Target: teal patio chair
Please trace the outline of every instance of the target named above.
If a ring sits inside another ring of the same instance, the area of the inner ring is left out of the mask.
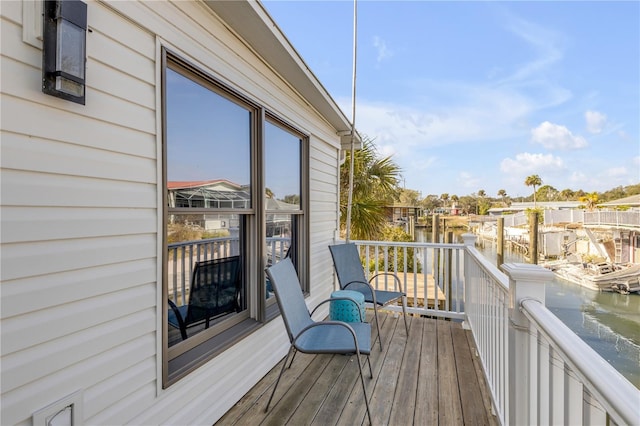
[[[361,362],[360,355],[366,355],[371,377],[373,377],[369,356],[371,344],[371,328],[369,323],[363,322],[348,323],[337,321],[314,321],[311,316],[319,306],[332,300],[353,300],[346,298],[338,298],[328,299],[322,302],[310,313],[305,302],[297,274],[291,259],[286,258],[278,263],[267,268],[266,271],[276,296],[277,301],[291,344],[273,389],[265,410],[267,412],[284,371],[289,357],[292,356],[290,367],[297,351],[310,354],[355,354],[357,360],[367,413],[371,425],[371,418]]]
[[[401,301],[405,329],[408,337],[409,330],[406,315],[406,306],[407,302],[406,295],[402,289],[402,283],[397,275],[389,272],[383,272],[375,275],[369,280],[367,280],[357,247],[354,243],[347,243],[343,244],[331,245],[329,247],[333,260],[335,270],[341,289],[346,290],[354,290],[363,293],[365,297],[365,303],[372,305],[374,310],[374,318],[376,325],[380,347],[382,351],[382,345],[378,315],[378,305],[383,307],[399,300]],[[395,291],[377,290],[370,284],[372,280],[381,275],[387,275],[393,278],[398,287],[399,291]]]

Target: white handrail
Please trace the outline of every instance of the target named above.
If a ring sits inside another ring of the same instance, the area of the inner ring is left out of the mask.
[[[563,323],[550,311],[537,300],[525,299],[520,304],[523,313],[548,340],[555,350],[559,351],[564,361],[568,363],[574,373],[613,419],[616,424],[640,425],[640,391],[634,386]]]

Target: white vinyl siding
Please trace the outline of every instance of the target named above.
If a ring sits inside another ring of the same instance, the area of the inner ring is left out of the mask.
[[[288,342],[280,318],[269,323],[166,390],[161,389],[161,283],[158,255],[161,238],[158,234],[161,212],[158,177],[160,173],[158,108],[159,44],[171,49],[310,135],[310,237],[311,301],[326,297],[332,288],[328,248],[337,227],[337,160],[339,141],[334,130],[291,87],[278,76],[200,2],[88,2],[86,107],[49,96],[41,92],[41,50],[22,40],[22,1],[1,1],[2,147],[0,162],[2,234],[0,276],[2,343],[1,347],[2,401],[0,424],[30,425],[33,412],[81,389],[84,424],[212,424],[285,354]]]

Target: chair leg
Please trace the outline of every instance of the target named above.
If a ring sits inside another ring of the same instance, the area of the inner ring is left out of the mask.
[[[292,354],[291,360],[289,364],[289,368],[291,368],[291,366],[294,360],[297,353],[297,351],[294,346],[293,348],[293,352],[292,350],[293,356]]]
[[[367,362],[369,367],[370,375],[371,379],[373,379],[372,367],[371,366],[370,360],[370,356],[367,356]]]
[[[370,425],[373,425],[370,412],[368,399],[362,370],[362,364],[360,358],[360,354],[358,353],[357,352],[356,357],[358,361],[359,371],[361,381],[363,390],[363,395],[365,402],[368,417]]]
[[[279,375],[273,388],[272,393],[269,399],[265,408],[265,412],[268,412],[269,407],[275,393],[276,389],[283,374],[287,363],[288,359],[292,352],[295,348],[292,344],[285,358]]]
[[[407,299],[406,296],[402,296],[402,304],[403,316],[407,337],[409,334],[409,329],[407,321],[406,310]]]
[[[373,303],[374,311],[374,317],[376,324],[377,331],[380,348],[381,352],[383,349],[383,347],[381,337],[380,328],[378,318],[378,308],[376,303]]]

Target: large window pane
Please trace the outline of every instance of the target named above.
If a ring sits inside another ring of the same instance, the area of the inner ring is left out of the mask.
[[[266,210],[300,210],[301,180],[301,137],[287,131],[267,121],[265,125],[265,180],[267,201]]]
[[[251,111],[204,86],[170,69],[167,69],[166,90],[167,174],[170,207],[217,208],[250,208],[251,156]]]
[[[245,272],[250,266],[246,256],[247,222],[251,214],[251,182],[252,110],[239,101],[235,102],[216,86],[185,70],[184,75],[167,67],[165,80],[166,106],[166,155],[167,215],[166,219],[167,267],[166,285],[168,336],[167,346],[172,348],[171,354],[179,355],[217,334],[247,316],[249,291]]]

